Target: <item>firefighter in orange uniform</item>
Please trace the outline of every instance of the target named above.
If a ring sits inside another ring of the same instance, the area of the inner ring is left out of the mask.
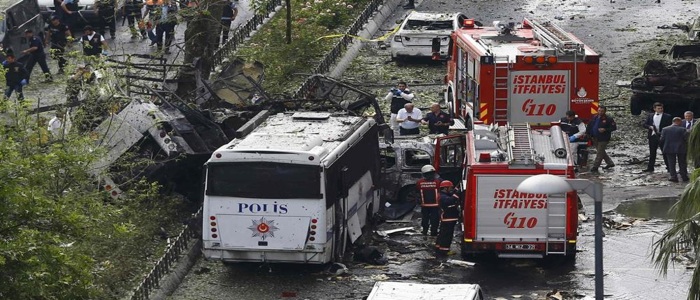
[[[454,235],[454,228],[458,221],[460,212],[459,203],[459,196],[455,192],[453,183],[447,180],[440,182],[440,198],[439,202],[440,212],[440,225],[439,234],[436,240],[436,255],[441,256],[445,256],[449,251]]]
[[[440,195],[439,191],[439,187],[441,180],[436,177],[434,167],[430,165],[426,165],[421,168],[421,171],[423,178],[417,181],[416,186],[418,189],[420,194],[422,221],[421,223],[423,235],[427,235],[429,228],[431,236],[437,236],[438,232],[439,218],[439,199]]]

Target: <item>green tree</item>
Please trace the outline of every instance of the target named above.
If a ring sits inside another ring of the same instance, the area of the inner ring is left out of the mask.
[[[679,200],[671,209],[671,214],[674,218],[672,225],[653,246],[653,260],[655,265],[665,277],[667,273],[668,267],[673,263],[676,256],[680,253],[687,251],[691,254],[695,264],[687,299],[696,300],[700,299],[700,175],[700,169],[696,169],[691,176],[691,181],[686,187],[681,195]],[[689,159],[692,161],[700,160],[700,126],[695,126],[690,134],[688,147]]]

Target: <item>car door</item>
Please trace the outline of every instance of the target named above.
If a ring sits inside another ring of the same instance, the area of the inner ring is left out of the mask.
[[[433,165],[442,179],[451,181],[457,187],[464,188],[461,187],[466,143],[465,135],[452,135],[440,137],[436,139]]]

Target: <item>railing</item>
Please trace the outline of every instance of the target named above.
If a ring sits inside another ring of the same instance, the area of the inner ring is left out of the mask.
[[[263,22],[276,7],[282,5],[282,0],[270,0],[265,6],[261,13],[255,15],[243,25],[237,28],[236,29],[231,36],[214,54],[212,60],[215,65],[220,65],[224,59],[231,56],[251,33],[260,25],[264,23]]]
[[[357,35],[372,15],[383,2],[383,0],[372,0],[352,25],[350,25],[346,33],[330,51],[326,55],[311,73],[314,74],[326,74],[331,68],[343,54],[347,47],[353,40],[352,35]],[[312,88],[312,81],[308,78],[297,90],[292,98],[303,98],[308,90]]]
[[[160,287],[160,280],[166,275],[179,259],[181,254],[189,248],[190,242],[201,237],[202,209],[200,206],[199,211],[193,215],[191,219],[182,231],[166,249],[165,253],[158,261],[153,268],[136,289],[130,299],[133,300],[143,300],[148,299],[152,291]]]

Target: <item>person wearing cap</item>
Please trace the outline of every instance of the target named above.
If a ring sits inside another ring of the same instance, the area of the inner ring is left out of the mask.
[[[420,200],[422,219],[421,223],[423,235],[427,235],[429,230],[431,236],[436,236],[438,233],[439,217],[439,187],[441,180],[436,177],[435,168],[431,165],[424,165],[421,169],[421,171],[423,178],[416,182],[416,187],[420,194]]]
[[[61,22],[59,16],[53,16],[50,23],[46,26],[45,45],[50,45],[50,53],[52,57],[58,61],[58,68],[59,66],[58,74],[64,74],[64,68],[67,62],[64,56],[69,37],[72,38],[71,32],[68,26]]]
[[[436,256],[445,256],[449,251],[454,235],[454,229],[459,219],[460,211],[460,198],[455,191],[453,183],[451,181],[445,180],[440,183],[440,196],[439,200],[440,214],[440,222],[439,233],[436,239]]]
[[[86,56],[90,56],[95,57],[100,56],[100,54],[106,53],[108,46],[103,36],[98,33],[96,33],[92,27],[88,25],[84,29],[84,35],[80,38],[83,46],[83,54]]]
[[[663,128],[660,134],[659,141],[661,148],[666,160],[669,173],[669,181],[674,182],[678,182],[678,176],[679,174],[683,182],[688,182],[689,180],[687,169],[687,160],[688,132],[682,125],[682,120],[679,116],[672,119],[672,125]],[[679,169],[676,173],[676,163],[678,164]]]
[[[16,61],[15,55],[12,53],[8,53],[6,56],[6,60],[1,63],[5,69],[6,89],[4,94],[6,99],[9,99],[13,91],[17,91],[18,99],[20,101],[24,99],[23,92],[23,88],[28,82],[29,75],[22,63]]]
[[[28,73],[29,78],[33,69],[36,63],[38,63],[44,74],[47,81],[53,81],[46,59],[46,54],[44,48],[44,41],[34,35],[33,30],[27,29],[25,32],[25,36],[28,41],[29,47],[21,52],[23,54],[30,54],[31,58],[27,62],[26,67],[25,67]]]
[[[606,166],[602,169],[608,169],[614,167],[614,163],[607,153],[606,150],[613,131],[617,130],[616,123],[613,118],[606,114],[607,109],[602,104],[599,108],[598,114],[591,119],[586,129],[586,134],[591,137],[592,141],[596,148],[596,155],[592,167],[590,168],[590,172],[596,173],[603,160],[605,160]]]

